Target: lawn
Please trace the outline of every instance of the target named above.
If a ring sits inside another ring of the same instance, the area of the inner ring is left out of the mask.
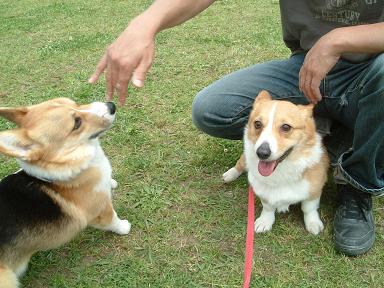
[[[242,280],[246,223],[247,182],[244,176],[232,184],[224,185],[220,175],[234,164],[242,148],[242,142],[212,138],[198,131],[191,122],[191,104],[196,93],[211,82],[233,71],[251,64],[290,55],[281,40],[279,6],[276,0],[218,1],[201,15],[179,27],[162,32],[157,39],[157,56],[144,88],[131,90],[125,107],[119,109],[114,127],[101,141],[114,169],[114,176],[120,185],[113,198],[117,212],[133,224],[129,236],[120,236],[88,228],[65,246],[55,250],[37,253],[31,260],[27,274],[22,280],[24,287],[214,287],[240,287]],[[106,1],[2,0],[0,4],[0,106],[27,105],[56,97],[69,97],[81,103],[104,99],[105,86],[103,81],[92,87],[87,82],[105,48],[125,27],[129,20],[150,5],[151,1]],[[295,206],[289,214],[278,215],[272,232],[255,236],[255,245],[252,287],[382,287],[384,280],[383,262],[384,258],[384,199],[375,199],[375,215],[377,227],[377,238],[374,248],[366,255],[352,259],[339,255],[334,251],[332,239],[332,221],[334,209],[334,185],[328,184],[321,205],[321,215],[326,227],[319,237],[306,233],[300,208]],[[15,161],[1,156],[0,178],[18,169]],[[5,121],[0,119],[0,131],[12,127]],[[257,200],[256,213],[260,213],[261,205]]]

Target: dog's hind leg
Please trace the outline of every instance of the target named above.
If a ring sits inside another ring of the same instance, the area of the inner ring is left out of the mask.
[[[223,174],[223,178],[224,182],[228,183],[233,181],[235,180],[242,174],[246,171],[245,157],[243,153],[241,156],[234,167],[230,168],[228,171]]]
[[[97,217],[92,221],[91,221],[90,225],[98,229],[102,230],[111,231],[121,235],[125,235],[128,234],[131,228],[131,224],[126,220],[121,220],[117,215],[117,214],[113,208],[112,204],[113,203],[109,202],[107,204],[98,217]]]

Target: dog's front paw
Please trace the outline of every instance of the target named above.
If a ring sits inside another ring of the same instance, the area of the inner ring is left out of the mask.
[[[230,168],[228,171],[223,174],[223,178],[224,182],[228,183],[233,181],[235,180],[241,175],[235,167]]]
[[[260,217],[256,219],[254,226],[256,234],[257,233],[261,233],[269,231],[272,229],[272,226],[274,222],[274,217],[264,216],[260,216]]]
[[[120,220],[117,226],[113,231],[114,232],[120,235],[126,235],[130,232],[131,226],[131,224],[126,220]]]
[[[306,221],[305,226],[307,231],[315,235],[319,234],[324,228],[324,226],[321,220],[319,219],[320,220],[307,222]]]
[[[112,189],[116,189],[118,186],[118,182],[116,180],[112,179],[111,180],[111,187]]]
[[[305,226],[307,231],[315,235],[319,234],[324,228],[324,226],[317,212],[317,211],[313,213],[311,213],[305,214],[304,217]]]

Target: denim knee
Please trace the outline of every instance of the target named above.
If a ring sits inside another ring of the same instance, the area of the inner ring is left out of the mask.
[[[201,95],[202,93],[202,91],[200,91],[195,97],[193,102],[192,105],[192,119],[193,123],[196,127],[204,132],[205,132],[204,117],[205,106],[203,103],[202,98],[205,97]]]
[[[384,89],[384,53],[380,54],[374,58],[369,68],[368,74],[364,75],[364,76],[360,86],[362,87],[361,92],[362,94],[373,93],[375,90],[381,93]]]
[[[195,126],[202,131],[212,136],[221,138],[238,140],[236,139],[242,139],[244,127],[246,123],[250,108],[245,104],[246,108],[235,101],[235,97],[232,97],[223,93],[217,93],[209,86],[196,95],[192,105],[192,120]],[[240,109],[240,112],[238,113],[236,109]]]

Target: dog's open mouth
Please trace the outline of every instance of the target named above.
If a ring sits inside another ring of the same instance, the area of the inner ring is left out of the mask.
[[[265,177],[269,176],[273,173],[280,162],[281,162],[292,152],[293,148],[293,146],[286,151],[284,153],[281,157],[276,160],[270,161],[268,161],[260,160],[258,164],[258,170],[261,175]]]
[[[278,161],[277,160],[273,161],[264,161],[260,160],[258,164],[258,170],[261,175],[265,177],[271,175],[277,166],[278,165]]]

